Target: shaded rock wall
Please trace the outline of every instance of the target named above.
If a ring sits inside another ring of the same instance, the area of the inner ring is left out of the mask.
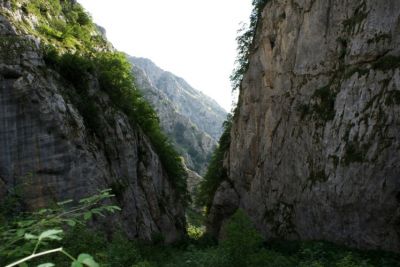
[[[223,183],[215,196],[209,219],[209,229],[215,233],[234,210],[232,206],[243,208],[266,238],[327,240],[356,247],[400,251],[400,2],[395,0],[330,1],[320,0],[270,0],[265,7],[258,25],[249,68],[242,81],[239,102],[231,133],[232,143],[225,161],[229,174],[229,183]]]
[[[160,161],[151,144],[139,127],[130,124],[125,114],[113,109],[108,96],[100,90],[97,80],[93,77],[88,84],[91,98],[100,112],[96,134],[86,128],[82,117],[68,96],[75,93],[75,88],[71,86],[55,72],[48,68],[43,61],[39,46],[39,41],[23,32],[2,16],[0,22],[0,192],[1,200],[13,191],[18,190],[24,209],[30,210],[42,207],[57,201],[72,198],[76,200],[94,193],[99,189],[112,188],[116,196],[116,204],[122,208],[122,212],[108,219],[105,223],[108,229],[115,229],[119,223],[129,237],[149,240],[154,234],[161,233],[169,243],[183,237],[185,230],[185,221],[183,207]]]

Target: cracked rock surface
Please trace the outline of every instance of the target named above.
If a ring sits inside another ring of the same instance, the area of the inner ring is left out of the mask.
[[[64,81],[59,74],[46,67],[38,40],[17,30],[16,26],[0,15],[0,202],[14,192],[18,192],[24,210],[34,210],[62,200],[71,199],[78,200],[89,195],[97,193],[98,189],[112,188],[116,195],[115,202],[123,210],[101,222],[109,230],[121,228],[128,237],[150,240],[154,234],[162,234],[167,242],[172,242],[181,238],[185,232],[184,210],[171,183],[169,178],[150,142],[138,126],[131,125],[126,115],[114,109],[108,97],[100,89],[96,78],[89,81],[89,91],[96,106],[102,112],[98,116],[99,134],[95,134],[85,127],[82,115],[67,96],[76,89]],[[0,6],[0,10],[6,12],[7,6]]]
[[[228,217],[239,207],[247,213],[266,238],[276,238],[310,240],[325,240],[360,248],[400,251],[400,2],[395,0],[364,0],[360,1],[330,0],[271,0],[266,5],[259,21],[248,70],[241,85],[238,109],[231,132],[232,143],[225,160],[229,181],[221,185],[215,196],[209,219],[209,229],[216,234]]]

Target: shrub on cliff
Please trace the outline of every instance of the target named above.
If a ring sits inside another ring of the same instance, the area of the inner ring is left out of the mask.
[[[89,93],[89,80],[97,80],[102,91],[106,93],[110,98],[112,106],[126,114],[133,127],[139,126],[149,138],[157,153],[158,154],[171,182],[176,189],[180,198],[185,202],[189,201],[186,182],[187,174],[184,168],[180,156],[176,151],[170,141],[161,130],[157,114],[135,86],[130,64],[127,60],[124,54],[117,52],[100,52],[88,54],[72,53],[66,53],[59,55],[58,51],[53,46],[47,46],[44,50],[44,58],[46,63],[51,67],[60,73],[67,83],[74,86],[75,92],[67,92],[71,101],[75,104],[83,118],[88,130],[95,134],[100,138],[104,138],[102,130],[100,115],[102,109],[96,101],[96,95]]]
[[[105,91],[110,97],[113,104],[127,115],[132,124],[138,124],[150,139],[156,151],[160,158],[164,168],[165,168],[172,183],[177,190],[182,200],[189,201],[189,197],[187,191],[186,177],[187,175],[180,156],[176,151],[170,141],[162,131],[159,123],[159,119],[156,113],[149,103],[145,100],[140,92],[135,86],[130,64],[122,53],[99,53],[95,59],[96,70],[101,89]]]

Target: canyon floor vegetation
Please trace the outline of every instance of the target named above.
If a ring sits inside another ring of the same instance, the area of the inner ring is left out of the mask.
[[[273,240],[265,241],[257,231],[245,213],[239,209],[231,218],[223,229],[224,238],[218,241],[206,234],[200,218],[194,214],[189,218],[187,237],[179,243],[171,244],[165,244],[162,235],[153,235],[153,242],[133,241],[127,239],[125,235],[118,231],[112,234],[104,229],[90,227],[90,220],[98,220],[110,213],[118,212],[119,207],[104,204],[108,199],[113,197],[110,190],[104,190],[93,196],[80,200],[75,204],[70,200],[56,204],[53,208],[11,217],[9,212],[14,213],[19,202],[12,199],[1,207],[1,218],[4,222],[0,230],[0,266],[15,263],[27,257],[30,259],[18,265],[8,266],[38,266],[42,267],[61,266],[83,267],[110,266],[154,267],[163,266],[204,266],[223,267],[234,266],[296,267],[393,267],[400,266],[400,259],[399,255],[386,252],[374,251],[361,251],[338,246],[330,243],[314,241],[281,241]],[[45,255],[37,257],[41,252]]]

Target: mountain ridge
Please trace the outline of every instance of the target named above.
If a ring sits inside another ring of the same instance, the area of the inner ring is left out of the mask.
[[[133,66],[133,72],[136,78],[137,87],[143,92],[144,96],[154,107],[160,119],[162,127],[177,147],[183,154],[188,166],[200,174],[204,174],[209,160],[217,143],[217,141],[222,132],[222,124],[226,116],[226,112],[218,105],[216,101],[190,86],[184,79],[162,69],[149,59],[129,56],[129,59]]]

